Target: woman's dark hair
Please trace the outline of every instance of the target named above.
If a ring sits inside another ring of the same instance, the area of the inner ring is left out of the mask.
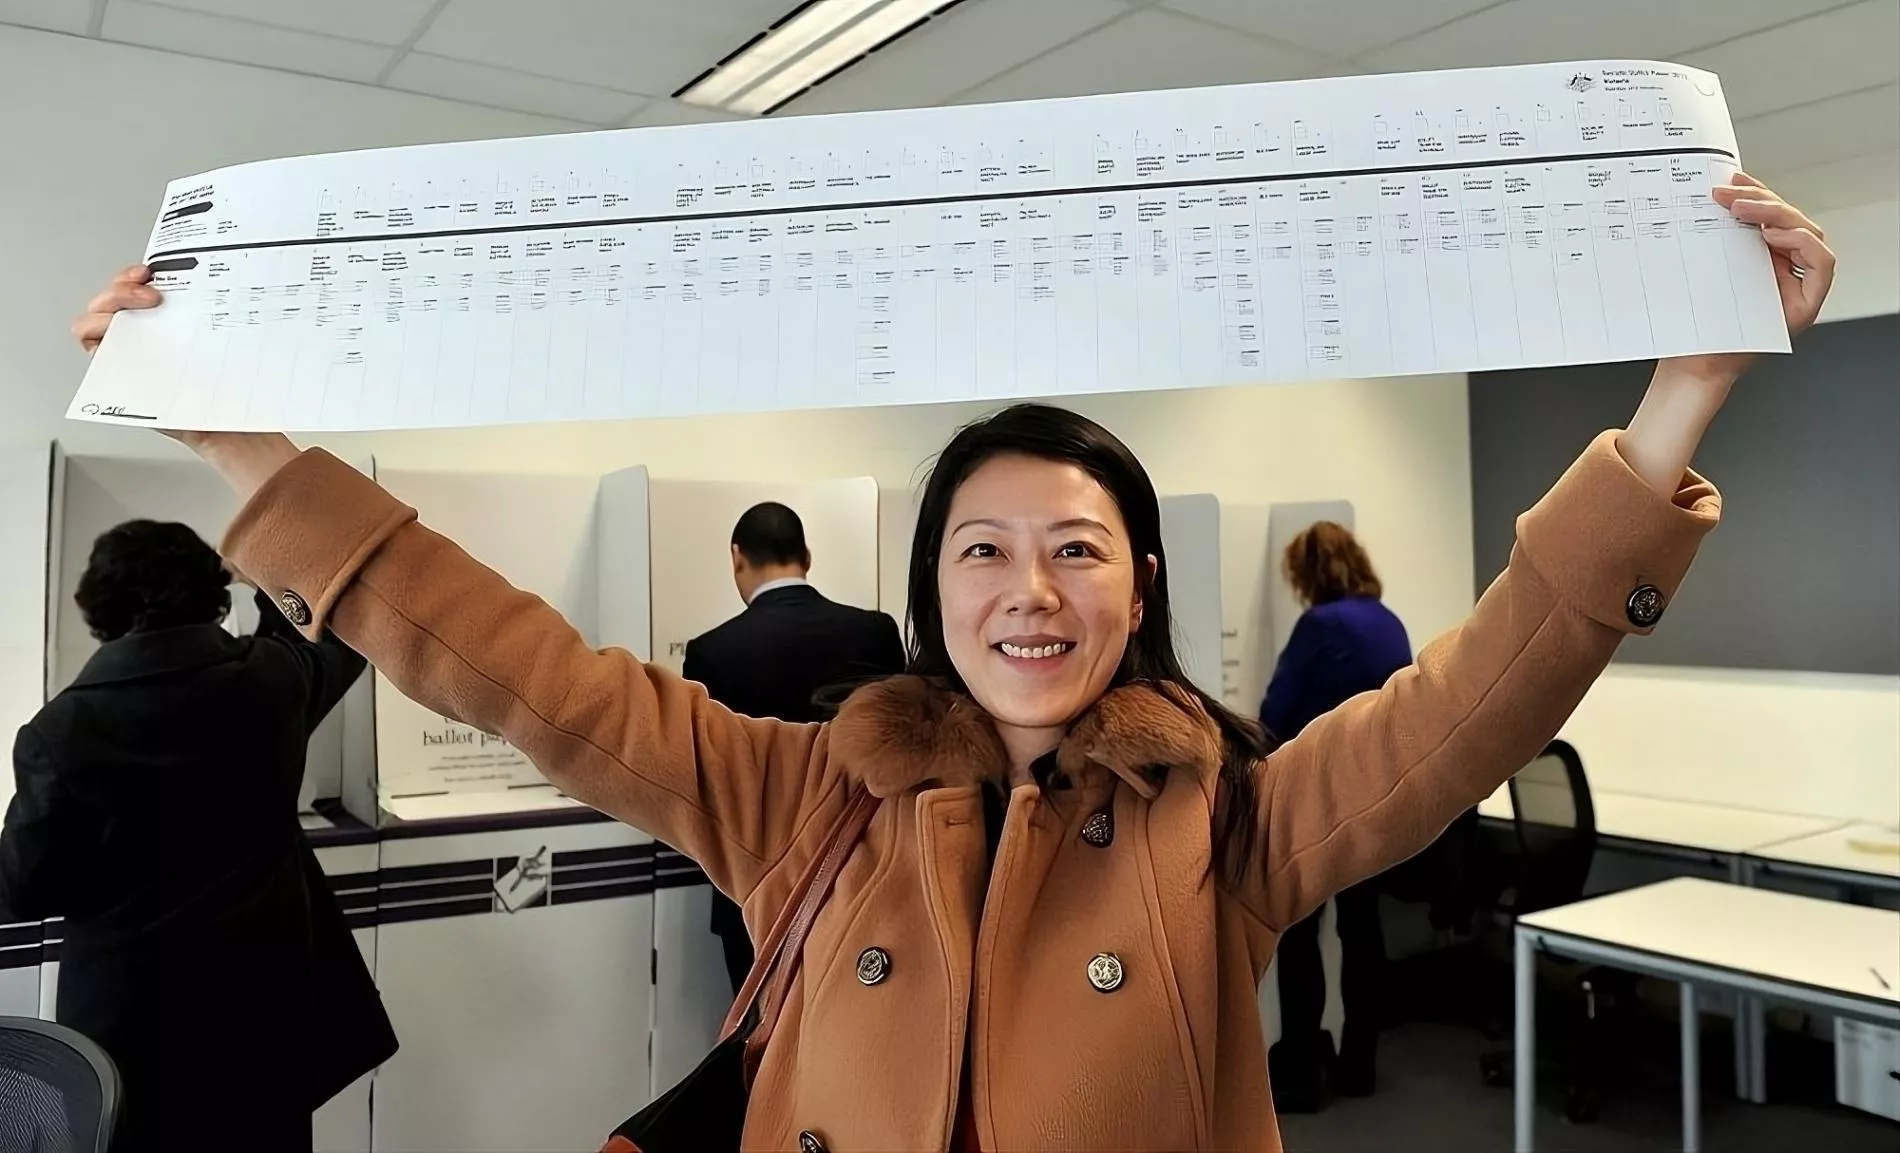
[[[1290,540],[1283,557],[1283,571],[1288,582],[1300,600],[1310,607],[1353,597],[1381,598],[1383,588],[1366,552],[1349,529],[1330,521],[1321,521],[1310,526]]]
[[[80,580],[74,598],[93,636],[101,642],[116,640],[129,633],[221,622],[230,609],[230,577],[217,552],[186,525],[135,519],[107,531],[95,540],[87,568]]]
[[[909,672],[942,680],[962,692],[966,688],[950,657],[944,635],[938,584],[938,561],[952,500],[964,481],[982,464],[999,455],[1018,455],[1074,465],[1093,477],[1114,501],[1126,525],[1135,557],[1156,557],[1155,573],[1138,563],[1135,572],[1144,611],[1111,684],[1147,683],[1186,713],[1196,703],[1218,727],[1223,753],[1220,773],[1227,790],[1225,811],[1215,837],[1215,860],[1237,878],[1251,856],[1256,830],[1255,765],[1271,748],[1270,737],[1194,685],[1182,667],[1172,639],[1172,621],[1158,497],[1148,474],[1132,452],[1108,430],[1077,413],[1044,404],[1016,404],[960,429],[936,458],[924,486],[911,550],[908,580]]]

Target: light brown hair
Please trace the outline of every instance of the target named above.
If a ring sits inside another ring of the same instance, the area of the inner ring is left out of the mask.
[[[1348,528],[1330,521],[1322,521],[1312,525],[1295,536],[1283,555],[1283,573],[1298,598],[1309,607],[1352,597],[1381,598],[1383,588],[1366,552]]]

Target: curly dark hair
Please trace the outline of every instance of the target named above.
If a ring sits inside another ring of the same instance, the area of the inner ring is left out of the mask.
[[[186,525],[134,519],[109,530],[97,537],[74,598],[93,636],[104,643],[136,631],[153,631],[190,625],[220,623],[231,609],[230,576],[217,552]]]

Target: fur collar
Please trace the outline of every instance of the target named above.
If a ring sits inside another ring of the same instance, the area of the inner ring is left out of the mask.
[[[955,787],[1008,778],[1008,758],[990,717],[968,696],[932,680],[904,674],[860,688],[844,704],[830,727],[831,748],[851,775],[863,781],[873,794],[885,798],[923,787]],[[1180,769],[1210,780],[1219,769],[1221,749],[1217,730],[1194,698],[1152,685],[1132,684],[1113,689],[1075,721],[1056,752],[1059,773],[1078,781],[1103,771],[1114,774],[1146,798],[1154,797],[1166,772]]]

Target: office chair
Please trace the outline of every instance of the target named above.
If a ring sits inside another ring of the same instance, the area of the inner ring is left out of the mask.
[[[1509,781],[1516,853],[1511,857],[1509,882],[1497,905],[1513,922],[1522,915],[1581,900],[1598,844],[1592,797],[1581,759],[1572,745],[1558,739]],[[1606,1066],[1602,1021],[1606,1007],[1630,1003],[1635,979],[1632,975],[1594,966],[1578,978],[1585,1004],[1582,1043],[1566,1071],[1569,1075],[1564,1095],[1566,1117],[1578,1124],[1596,1119],[1603,1097],[1598,1075]],[[1505,1085],[1511,1081],[1513,1052],[1508,1049],[1482,1054],[1479,1067],[1486,1084]]]
[[[28,1153],[108,1153],[120,1107],[120,1076],[108,1055],[90,1040],[63,1026],[32,1018],[0,1017],[0,1151]]]

